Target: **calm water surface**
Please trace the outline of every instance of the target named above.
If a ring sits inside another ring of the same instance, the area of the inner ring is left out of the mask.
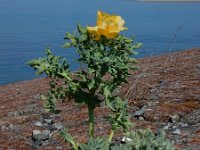
[[[28,60],[42,56],[44,56],[46,47],[50,47],[55,54],[66,56],[72,65],[72,70],[77,69],[78,65],[72,61],[76,56],[74,51],[61,48],[61,47],[64,42],[63,38],[66,31],[73,32],[77,23],[84,25],[95,25],[96,19],[96,14],[97,10],[101,10],[105,12],[117,14],[121,15],[126,20],[126,26],[130,29],[122,33],[130,37],[134,35],[136,40],[143,43],[143,47],[139,50],[138,49],[139,55],[136,57],[142,57],[159,54],[195,47],[200,47],[200,31],[199,27],[200,23],[200,3],[163,3],[137,2],[129,0],[49,0],[0,0],[0,84],[2,84],[35,78],[35,71],[26,64]]]

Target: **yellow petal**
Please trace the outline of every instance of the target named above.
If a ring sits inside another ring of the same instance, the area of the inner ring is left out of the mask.
[[[99,31],[100,35],[102,35],[106,37],[107,37],[109,33],[107,29],[105,28],[103,28],[99,27]]]
[[[114,38],[116,36],[118,36],[116,35],[120,32],[117,30],[113,30],[112,32],[109,28],[109,26],[106,26],[106,28],[99,27],[99,29],[98,27],[100,35],[102,35],[110,39]]]
[[[118,29],[121,31],[122,30],[127,30],[128,28],[122,26],[126,23],[125,22],[121,17],[122,16],[113,16],[112,18],[112,22],[114,22],[117,27],[118,25]]]
[[[100,38],[100,33],[99,35],[98,27],[97,26],[93,27],[91,27],[87,26],[87,31],[94,36],[94,39],[97,40]]]
[[[97,26],[106,26],[108,24],[113,22],[112,19],[113,15],[110,15],[106,13],[101,12],[103,11],[98,11],[97,16]]]
[[[109,32],[109,35],[108,33],[107,38],[111,39],[115,38],[118,34],[117,32]]]
[[[101,26],[102,25],[103,17],[103,13],[100,11],[98,11],[97,14],[97,24],[96,22],[97,26]]]

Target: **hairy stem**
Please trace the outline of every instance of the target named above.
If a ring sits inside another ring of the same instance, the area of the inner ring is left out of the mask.
[[[75,142],[71,142],[72,146],[73,146],[74,150],[78,150],[78,147],[76,143]]]
[[[94,138],[94,111],[95,107],[93,106],[89,106],[88,104],[89,118],[89,138],[92,139]]]
[[[112,141],[113,136],[114,134],[114,130],[111,130],[108,140],[108,141]]]

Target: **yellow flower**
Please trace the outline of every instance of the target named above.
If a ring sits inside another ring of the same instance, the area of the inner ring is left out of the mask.
[[[97,26],[93,27],[87,27],[88,32],[93,35],[95,40],[99,40],[100,36],[102,35],[110,39],[111,39],[117,36],[120,31],[128,29],[122,26],[126,23],[125,22],[121,17],[121,16],[114,15],[110,15],[106,13],[104,13],[100,11],[98,11],[97,14]]]

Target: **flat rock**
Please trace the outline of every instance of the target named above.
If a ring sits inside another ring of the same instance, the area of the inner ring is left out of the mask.
[[[63,123],[54,123],[52,126],[53,129],[56,130],[60,130],[64,128],[62,124]]]
[[[33,130],[32,133],[32,138],[35,140],[39,140],[41,135],[41,131],[39,130]]]
[[[178,129],[175,130],[171,133],[175,135],[180,135],[181,133],[182,132]]]
[[[32,134],[32,138],[36,141],[36,140],[40,140],[44,141],[49,139],[50,135],[50,131],[48,130],[41,131],[39,130],[33,130]]]
[[[135,117],[139,117],[143,115],[145,111],[146,107],[146,105],[144,105],[141,109],[135,112],[134,112],[133,116]]]

